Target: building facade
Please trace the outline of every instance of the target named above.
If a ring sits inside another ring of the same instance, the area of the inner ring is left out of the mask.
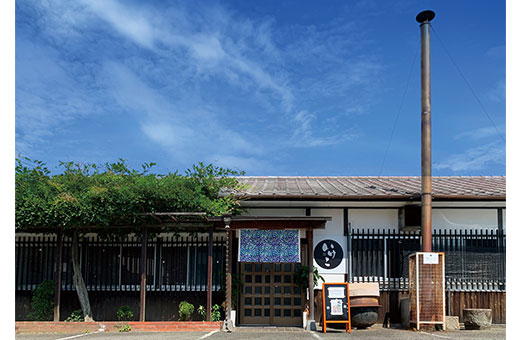
[[[399,322],[399,299],[408,293],[408,255],[421,249],[420,226],[420,177],[240,177],[246,188],[242,193],[244,212],[242,216],[232,216],[227,233],[219,216],[208,219],[207,228],[177,233],[160,233],[148,239],[146,250],[146,320],[168,320],[177,318],[177,305],[182,300],[205,306],[222,303],[226,297],[226,250],[229,246],[229,273],[233,277],[231,304],[236,311],[238,324],[301,325],[304,309],[315,309],[315,320],[320,320],[319,301],[321,283],[309,292],[301,278],[308,274],[310,261],[325,282],[378,282],[381,292],[381,319],[388,313],[393,322]],[[495,306],[494,321],[505,324],[505,238],[506,230],[505,177],[433,177],[433,250],[446,252],[447,315],[458,315],[462,308]],[[142,254],[140,235],[130,236],[122,240],[102,240],[94,233],[86,236],[80,246],[82,271],[91,297],[95,319],[112,320],[119,305],[126,304],[138,310]],[[17,320],[24,320],[29,310],[30,292],[44,279],[55,279],[57,236],[17,233],[16,258]],[[74,295],[70,259],[70,239],[63,242],[62,278],[62,319],[79,306]],[[282,257],[269,257],[274,253]]]

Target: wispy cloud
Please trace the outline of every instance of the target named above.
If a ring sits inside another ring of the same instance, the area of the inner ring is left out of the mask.
[[[505,80],[501,80],[501,81],[496,82],[492,89],[488,92],[488,98],[496,102],[501,102],[505,103],[506,97],[506,85]]]
[[[231,127],[222,125],[216,117],[214,113],[203,107],[184,103],[171,102],[140,79],[137,75],[123,65],[113,62],[107,62],[105,66],[105,72],[109,75],[106,86],[119,103],[123,107],[139,121],[143,133],[167,150],[177,158],[190,158],[194,156],[204,159],[209,159],[215,153],[220,153],[227,156],[234,154],[239,155],[246,155],[248,158],[262,154],[262,147],[251,143]]]
[[[506,46],[504,45],[500,45],[490,48],[486,53],[486,55],[493,57],[497,57],[504,58],[505,56],[506,50]]]
[[[306,36],[302,43],[298,38],[294,44],[284,49],[277,47],[273,40],[269,20],[258,23],[245,19],[237,20],[221,8],[213,8],[207,12],[201,11],[190,24],[186,24],[188,14],[177,8],[176,16],[182,18],[179,25],[162,25],[155,22],[152,27],[151,18],[157,17],[142,10],[135,19],[137,28],[128,29],[126,23],[134,20],[131,15],[137,11],[128,6],[124,9],[114,1],[102,1],[90,6],[92,10],[107,21],[120,33],[139,44],[151,49],[164,48],[169,50],[177,48],[185,49],[191,57],[190,61],[199,73],[223,75],[234,86],[249,87],[259,95],[271,102],[279,102],[284,117],[295,127],[288,143],[299,141],[293,146],[321,146],[340,143],[346,139],[335,136],[316,137],[310,138],[310,134],[317,134],[315,127],[308,124],[310,116],[302,117],[303,108],[295,103],[295,95],[308,99],[310,94],[317,96],[339,96],[355,86],[371,86],[377,82],[377,74],[381,69],[381,64],[364,56],[360,56],[353,60],[341,55],[345,46],[355,45],[356,39],[339,39],[336,34],[354,30],[351,24],[336,25],[329,30],[316,31]],[[286,70],[289,62],[296,60],[309,66],[324,65],[323,60],[324,56],[332,61],[319,78],[297,80],[288,78]],[[262,93],[262,89],[267,90],[278,98]],[[214,23],[218,25],[204,25],[197,20]],[[350,108],[342,109],[338,114],[345,114]],[[345,130],[337,133],[346,137]],[[353,108],[359,112],[360,104]],[[304,140],[294,137],[304,135]],[[139,35],[134,31],[145,32]],[[256,26],[260,27],[258,31],[254,31]],[[313,47],[307,50],[304,46]]]
[[[319,147],[337,144],[353,138],[357,135],[350,131],[343,131],[334,135],[322,136],[314,135],[313,123],[316,124],[317,118],[315,114],[302,110],[296,114],[293,120],[297,123],[297,127],[294,131],[289,141],[290,145],[294,147]]]
[[[465,139],[476,140],[485,139],[491,137],[497,138],[501,137],[498,134],[497,130],[494,126],[490,126],[488,127],[484,127],[463,132],[455,136],[454,139]],[[498,128],[499,132],[503,135],[505,131],[505,126],[504,128],[503,126]]]
[[[68,124],[77,119],[85,116],[99,114],[100,110],[91,96],[97,90],[86,86],[67,70],[66,60],[60,60],[58,51],[51,47],[44,47],[23,39],[17,39],[16,44],[17,53],[16,63],[24,66],[16,68],[16,84],[17,98],[23,98],[23,100],[16,100],[17,115],[16,119],[17,129],[17,140],[27,152],[35,148],[36,144],[44,142],[47,137],[56,133],[60,133]]]
[[[321,27],[292,25],[274,29],[275,22],[270,18],[257,19],[244,17],[218,4],[199,6],[188,3],[153,4],[112,0],[83,0],[73,3],[61,0],[51,0],[43,3],[20,2],[20,10],[39,12],[39,20],[25,23],[38,37],[39,46],[23,47],[24,38],[17,37],[17,56],[22,54],[17,72],[17,90],[23,100],[17,100],[17,135],[22,143],[43,142],[46,136],[52,136],[66,122],[99,113],[124,114],[139,124],[139,130],[148,138],[177,159],[210,159],[218,155],[222,162],[265,167],[264,155],[285,148],[320,147],[342,143],[356,136],[345,124],[329,124],[339,117],[363,113],[370,105],[369,90],[373,89],[383,68],[381,62],[371,55],[355,53],[365,42],[354,22],[336,21]],[[30,50],[44,50],[36,65],[48,71],[38,79],[29,74]],[[251,128],[251,121],[261,121],[262,125]]]
[[[462,153],[453,155],[440,162],[433,165],[434,169],[447,169],[456,172],[461,172],[483,170],[486,166],[497,165],[505,166],[505,149],[501,143],[494,142],[469,149]]]

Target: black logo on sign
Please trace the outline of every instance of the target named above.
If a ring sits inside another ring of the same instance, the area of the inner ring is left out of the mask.
[[[339,243],[333,240],[323,240],[317,244],[314,250],[314,258],[319,266],[325,269],[332,269],[337,267],[341,262],[343,258],[343,252],[342,248]]]

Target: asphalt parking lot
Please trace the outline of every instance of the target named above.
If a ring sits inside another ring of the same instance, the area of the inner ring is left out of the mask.
[[[353,329],[351,334],[338,330],[328,330],[326,334],[319,332],[308,332],[300,330],[288,331],[274,328],[266,329],[239,329],[233,333],[215,332],[169,332],[165,333],[155,332],[146,333],[142,332],[116,333],[109,332],[80,334],[16,334],[16,340],[67,340],[71,339],[92,340],[130,340],[151,339],[208,340],[251,340],[272,339],[295,340],[313,340],[342,339],[347,338],[369,340],[458,340],[499,340],[506,338],[506,328],[502,326],[494,326],[486,330],[475,331],[465,330],[446,332],[411,331],[399,329],[390,329],[375,325],[369,329],[363,330]]]

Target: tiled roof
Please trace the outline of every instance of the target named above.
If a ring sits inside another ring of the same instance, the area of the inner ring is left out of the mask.
[[[344,177],[339,176],[321,177],[279,177],[245,176],[239,178],[240,182],[248,186],[242,193],[251,199],[375,199],[417,199],[421,194],[421,177]],[[506,195],[506,176],[488,176],[472,177],[432,177],[432,193],[434,199],[479,199],[504,200]]]

